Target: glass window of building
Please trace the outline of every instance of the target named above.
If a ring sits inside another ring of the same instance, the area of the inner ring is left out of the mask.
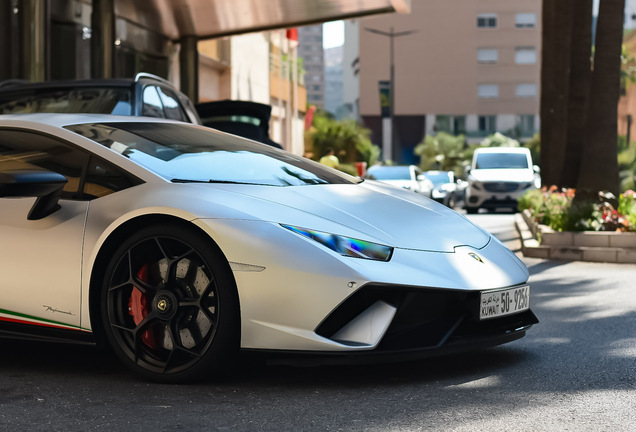
[[[497,98],[499,95],[499,88],[497,84],[482,84],[478,85],[478,97],[481,98]]]
[[[496,28],[497,26],[497,14],[493,13],[483,13],[478,15],[477,20],[477,27],[480,28]]]
[[[478,49],[477,58],[479,63],[497,63],[498,59],[498,49],[483,48]]]
[[[486,116],[478,116],[478,127],[480,132],[485,135],[491,134],[496,132],[496,115],[490,115]]]
[[[451,126],[451,116],[447,115],[436,115],[435,120],[435,131],[439,132],[443,132],[452,133]]]
[[[536,25],[536,13],[517,13],[515,17],[515,26],[518,28],[534,28]]]
[[[522,135],[529,136],[535,134],[535,116],[532,114],[519,115],[519,126],[521,130]]]
[[[521,84],[516,84],[516,97],[523,98],[533,98],[537,97],[537,85],[530,83],[525,83]]]
[[[456,135],[462,134],[466,134],[466,116],[461,115],[463,116],[454,116],[453,121],[453,133]]]
[[[520,64],[535,64],[537,60],[536,49],[533,47],[517,47],[515,54],[515,63]]]

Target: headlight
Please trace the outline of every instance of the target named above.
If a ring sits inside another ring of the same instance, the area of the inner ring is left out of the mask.
[[[480,182],[474,181],[470,183],[470,186],[474,189],[478,190],[482,190],[482,188]]]
[[[365,241],[322,232],[281,224],[281,226],[294,232],[311,239],[344,256],[360,258],[381,261],[389,261],[394,248]]]

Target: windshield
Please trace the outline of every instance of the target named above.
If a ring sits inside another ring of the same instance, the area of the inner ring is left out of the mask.
[[[369,169],[367,176],[368,178],[376,180],[411,180],[410,166],[376,166]]]
[[[183,124],[128,122],[124,123],[86,124],[67,126],[66,128],[101,144],[113,150],[165,178],[174,182],[196,182],[235,183],[274,186],[286,186],[328,184],[356,184],[360,180],[301,157],[235,136],[221,133],[212,129]]]
[[[435,184],[440,184],[451,183],[453,182],[451,178],[451,176],[449,172],[443,171],[445,172],[424,172],[424,175]]]
[[[527,155],[523,153],[479,153],[477,157],[475,168],[478,169],[522,169],[529,168]]]

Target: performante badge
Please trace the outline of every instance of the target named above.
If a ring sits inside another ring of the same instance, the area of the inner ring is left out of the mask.
[[[470,252],[469,255],[470,256],[477,261],[483,264],[484,264],[484,262],[482,258],[476,254],[472,252]]]

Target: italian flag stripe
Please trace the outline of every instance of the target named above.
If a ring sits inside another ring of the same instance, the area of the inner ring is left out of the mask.
[[[0,321],[16,323],[21,324],[36,325],[45,327],[66,329],[83,331],[87,331],[79,327],[52,320],[37,317],[29,315],[6,310],[0,308],[0,314],[9,315],[7,316],[0,316]]]

